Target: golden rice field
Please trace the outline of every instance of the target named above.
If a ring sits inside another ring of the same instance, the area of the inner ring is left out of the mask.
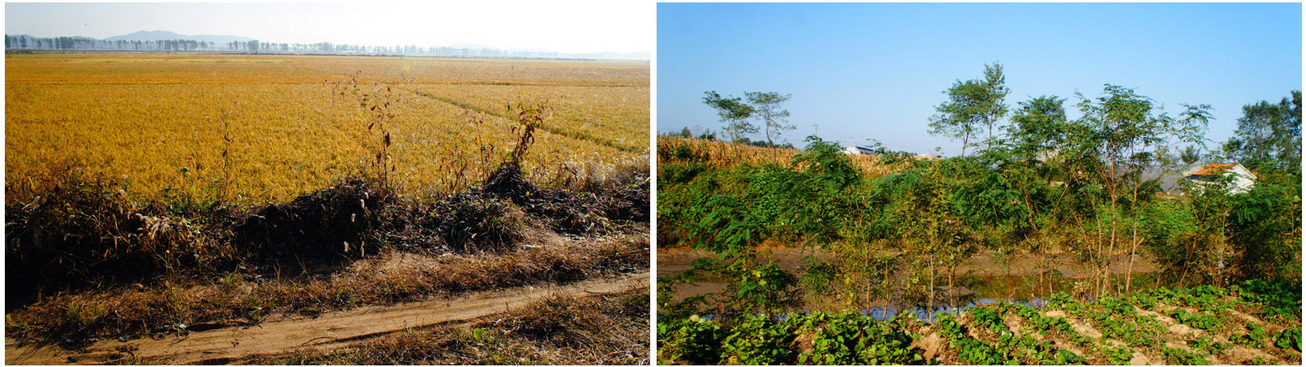
[[[602,175],[617,165],[647,162],[649,141],[649,66],[647,62],[449,59],[385,57],[173,54],[35,54],[6,56],[5,105],[6,193],[13,195],[52,170],[75,164],[94,176],[126,180],[129,192],[153,196],[167,189],[196,193],[213,187],[224,177],[230,177],[232,194],[249,203],[283,201],[326,186],[351,171],[368,166],[378,136],[366,134],[368,116],[355,98],[338,94],[355,75],[363,92],[375,93],[390,87],[395,117],[390,123],[394,174],[405,193],[416,196],[438,195],[467,187],[468,180],[483,177],[512,147],[515,138],[504,108],[511,102],[547,99],[554,113],[537,134],[523,168],[536,183],[559,182],[567,175]],[[223,150],[229,151],[229,164],[224,165]]]

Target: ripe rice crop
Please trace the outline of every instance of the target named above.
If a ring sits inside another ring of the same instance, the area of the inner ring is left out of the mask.
[[[394,141],[390,154],[402,192],[417,196],[442,195],[481,181],[511,149],[514,139],[511,121],[502,117],[506,104],[536,97],[547,97],[556,112],[540,131],[524,165],[527,177],[540,183],[561,182],[560,175],[603,174],[617,165],[646,161],[649,110],[648,63],[620,62],[257,55],[67,54],[7,55],[6,60],[6,193],[22,201],[24,188],[61,161],[86,169],[88,174],[126,181],[128,191],[149,196],[168,191],[199,194],[229,176],[232,196],[251,203],[283,201],[330,184],[336,178],[366,166],[371,161],[365,113],[355,100],[338,95],[341,82],[355,76],[364,90],[393,86],[395,118],[387,125]],[[230,163],[224,166],[224,150]]]
[[[524,97],[531,99],[546,98],[554,109],[554,124],[545,129],[562,135],[595,142],[628,151],[647,151],[648,131],[646,123],[649,118],[649,88],[645,86],[625,86],[605,87],[583,86],[523,86],[429,85],[419,91],[432,98],[457,101],[465,104],[470,108],[495,114],[502,114],[504,107],[503,101]]]

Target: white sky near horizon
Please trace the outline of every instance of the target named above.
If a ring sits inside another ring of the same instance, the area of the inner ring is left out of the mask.
[[[232,35],[279,43],[330,43],[381,46],[411,45],[422,46],[464,46],[553,51],[568,53],[604,52],[652,52],[655,27],[654,3],[650,1],[609,1],[575,0],[523,1],[492,0],[488,1],[340,1],[251,3],[5,3],[5,34],[26,34],[38,37],[83,36],[101,39],[141,31],[164,30],[186,35]]]

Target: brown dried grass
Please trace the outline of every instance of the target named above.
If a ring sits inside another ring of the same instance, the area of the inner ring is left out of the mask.
[[[125,286],[101,292],[55,295],[9,314],[6,328],[9,336],[20,339],[42,341],[82,340],[123,336],[142,336],[179,332],[178,325],[255,323],[271,314],[296,314],[313,315],[328,311],[346,309],[365,304],[385,304],[423,299],[433,296],[448,296],[466,292],[542,283],[563,283],[648,268],[648,232],[584,241],[569,241],[509,253],[460,256],[431,267],[410,268],[384,272],[361,272],[328,278],[292,279],[267,279],[246,274],[230,273],[215,281],[195,278],[163,282],[154,287]]]
[[[677,137],[660,136],[657,141],[658,158],[660,163],[691,162],[703,163],[713,167],[722,168],[740,165],[758,166],[765,165],[777,165],[783,167],[794,168],[792,162],[795,155],[802,151],[798,149],[777,147],[762,147],[712,140]],[[879,155],[850,155],[850,160],[859,173],[868,178],[876,178],[907,168],[911,161],[884,163]]]

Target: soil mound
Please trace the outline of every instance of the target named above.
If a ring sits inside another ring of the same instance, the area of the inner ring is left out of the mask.
[[[383,220],[383,212],[387,206],[397,202],[394,194],[362,179],[350,178],[336,185],[309,195],[302,196],[289,203],[270,205],[255,212],[234,228],[236,242],[250,244],[257,249],[256,256],[266,260],[288,259],[295,256],[307,259],[356,259],[365,256],[368,251],[369,241],[374,246],[379,243],[377,231]]]
[[[495,196],[509,199],[516,203],[521,204],[533,195],[538,193],[537,188],[525,179],[518,164],[510,162],[506,162],[498,169],[487,178],[483,185],[482,191]]]

